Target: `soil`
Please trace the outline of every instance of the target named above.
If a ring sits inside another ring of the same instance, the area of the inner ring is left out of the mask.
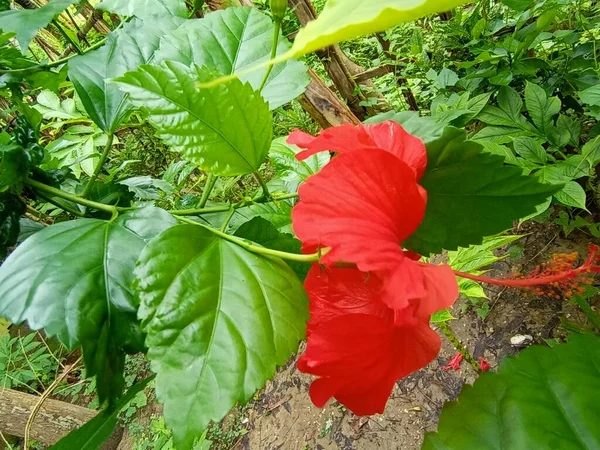
[[[307,393],[312,378],[297,371],[294,359],[270,381],[256,402],[247,409],[243,419],[249,432],[230,448],[236,450],[372,450],[406,450],[419,449],[426,432],[436,430],[438,417],[445,402],[456,400],[464,383],[473,383],[478,375],[464,360],[459,371],[445,371],[441,369],[457,351],[443,337],[443,348],[437,359],[427,367],[398,382],[383,414],[371,417],[357,417],[336,402],[330,402],[324,409],[314,408]],[[451,328],[477,359],[482,356],[490,363],[493,371],[503,358],[516,354],[522,349],[511,345],[510,338],[516,335],[530,335],[534,339],[530,344],[544,344],[547,339],[563,339],[567,333],[561,326],[561,317],[566,317],[570,321],[586,327],[587,320],[577,307],[565,300],[536,297],[525,291],[494,287],[487,289],[491,310],[484,321],[473,310],[461,312],[462,299],[451,311],[457,319],[449,323]],[[582,257],[586,256],[591,237],[576,231],[564,240],[559,228],[546,224],[527,223],[517,232],[526,236],[521,239],[525,252],[518,260],[507,258],[496,264],[490,274],[496,277],[505,277],[516,271],[527,272],[554,253],[568,253],[577,251]],[[593,307],[600,306],[598,298],[591,302]]]

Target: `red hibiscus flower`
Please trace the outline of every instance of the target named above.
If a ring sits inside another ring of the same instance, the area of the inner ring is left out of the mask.
[[[354,263],[363,272],[368,272],[382,280],[382,300],[391,308],[400,310],[419,302],[430,302],[426,311],[441,309],[439,305],[447,303],[447,297],[456,298],[458,292],[454,275],[448,266],[432,266],[412,260],[412,254],[403,251],[400,244],[415,232],[425,216],[426,192],[417,182],[426,166],[426,152],[422,142],[404,131],[401,126],[393,122],[370,126],[345,126],[328,129],[316,138],[301,132],[294,132],[287,141],[308,149],[298,157],[306,157],[320,151],[334,150],[340,153],[319,173],[309,178],[299,189],[300,202],[296,205],[292,213],[294,232],[303,243],[305,252],[313,252],[318,247],[331,249],[320,261],[329,267],[340,261]],[[440,281],[447,290],[435,287]]]
[[[380,299],[381,281],[354,268],[341,268],[323,269],[316,263],[309,273],[305,285],[310,298],[311,318],[308,327],[308,341],[306,350],[297,363],[299,370],[320,377],[311,384],[310,391],[311,399],[316,406],[323,407],[332,396],[358,415],[369,415],[383,412],[396,381],[425,366],[436,357],[440,349],[440,338],[429,326],[429,315],[410,324],[398,323],[396,317],[399,313],[387,307]],[[450,306],[453,301],[448,299],[444,307]]]

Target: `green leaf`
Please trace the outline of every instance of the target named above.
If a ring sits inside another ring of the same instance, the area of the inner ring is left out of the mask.
[[[399,123],[404,127],[406,131],[420,138],[423,142],[427,143],[436,140],[442,135],[447,124],[440,123],[430,117],[420,116],[418,112],[410,111],[397,112],[391,111],[379,114],[364,121],[365,124],[372,124],[381,123],[387,120],[392,120]]]
[[[69,62],[69,76],[87,112],[94,122],[104,131],[111,132],[115,130],[132,108],[125,95],[118,86],[107,83],[108,79],[120,76],[131,70],[135,70],[140,65],[151,61],[162,36],[177,26],[182,20],[167,18],[151,20],[134,19],[123,27],[109,34],[105,45],[99,49],[73,58]]]
[[[131,102],[146,112],[159,137],[174,150],[182,152],[185,158],[207,171],[220,176],[231,176],[255,172],[262,164],[270,148],[272,133],[272,118],[267,104],[257,92],[237,79],[211,88],[198,89],[197,84],[213,80],[213,74],[196,66],[190,68],[180,63],[167,61],[160,66],[143,65],[136,72],[130,72],[116,80],[123,91],[129,94]]]
[[[496,236],[484,238],[482,244],[469,246],[468,248],[460,248],[456,251],[452,251],[448,252],[448,264],[455,270],[463,272],[474,272],[499,261],[504,258],[495,255],[493,251],[518,240],[523,237],[519,235],[510,235],[508,236]]]
[[[533,132],[519,128],[514,128],[502,126],[489,126],[482,129],[471,138],[473,141],[489,141],[498,144],[503,144],[510,143],[515,137],[526,136],[532,136]]]
[[[600,105],[600,85],[596,85],[579,92],[579,95],[582,103],[587,105],[594,106]]]
[[[21,146],[14,144],[4,144],[0,146],[0,193],[19,182],[26,174],[28,169],[28,165],[27,156],[24,150]]]
[[[596,138],[588,142],[582,147],[581,152],[582,155],[586,160],[591,168],[595,168],[600,162],[600,137],[596,137]]]
[[[459,79],[458,75],[453,71],[447,68],[443,68],[437,76],[436,79],[436,83],[440,88],[445,89],[445,88],[455,86]]]
[[[525,90],[525,102],[529,113],[534,123],[541,132],[547,137],[550,135],[550,130],[553,125],[554,117],[560,112],[561,106],[561,100],[557,97],[553,97],[549,98],[543,88],[533,83],[527,82]]]
[[[27,218],[23,217],[19,219],[19,234],[17,240],[18,243],[21,243],[34,234],[46,227],[43,224]]]
[[[518,137],[514,139],[513,143],[516,153],[518,154],[527,160],[534,163],[544,165],[548,160],[548,156],[545,149],[542,146],[537,140],[529,137]]]
[[[435,312],[431,317],[430,320],[431,323],[440,323],[447,322],[453,320],[457,319],[456,318],[452,316],[449,310],[446,309]]]
[[[507,449],[513,450],[550,449],[579,450],[600,448],[600,429],[597,425],[600,414],[600,373],[598,366],[600,359],[600,339],[592,335],[573,335],[568,344],[561,344],[550,348],[537,346],[526,349],[515,358],[508,358],[503,361],[497,373],[482,373],[473,386],[465,386],[457,402],[447,403],[442,411],[437,433],[427,433],[422,450]]]
[[[426,172],[420,183],[428,192],[428,199],[425,219],[416,232],[405,244],[408,248],[422,254],[437,253],[444,249],[449,250],[481,243],[483,237],[496,234],[510,228],[514,221],[535,211],[535,207],[561,188],[557,186],[541,184],[535,177],[522,176],[520,167],[504,166],[504,158],[483,152],[481,145],[466,140],[466,132],[449,127],[441,138],[429,144],[427,148],[429,162]]]
[[[38,30],[47,26],[53,18],[64,11],[71,5],[79,2],[82,0],[53,0],[41,7],[36,9],[18,9],[0,12],[0,29],[5,32],[10,33],[16,33],[16,38],[24,55],[27,52],[30,42],[36,34]]]
[[[251,220],[255,217],[261,217],[269,222],[280,232],[289,234],[293,234],[292,225],[292,220],[291,216],[292,206],[289,201],[274,202],[261,204],[254,204],[247,207],[237,209],[230,223],[230,230],[235,231],[243,224]]]
[[[128,349],[139,351],[143,350],[136,313],[137,307],[131,287],[135,262],[148,240],[175,223],[175,219],[163,210],[151,207],[124,214],[111,221],[84,219],[59,223],[48,227],[32,236],[16,249],[0,267],[0,315],[8,318],[14,323],[27,322],[32,330],[44,329],[50,335],[55,335],[68,347],[82,346],[88,375],[97,375],[98,390],[101,401],[116,399],[122,387],[123,351]]]
[[[137,383],[127,390],[127,391],[114,407],[103,411],[86,423],[71,432],[48,449],[51,450],[97,450],[101,448],[103,443],[111,436],[115,428],[119,422],[119,415],[121,411],[125,409],[138,393],[143,391],[148,384],[155,377],[151,376]]]
[[[246,402],[274,375],[276,367],[287,361],[304,335],[308,313],[306,296],[295,274],[280,260],[253,254],[230,242],[223,240],[201,226],[181,225],[168,230],[149,243],[140,257],[136,270],[138,294],[141,302],[139,316],[147,336],[148,356],[157,375],[156,384],[157,397],[164,405],[165,422],[173,429],[175,444],[179,450],[190,450],[194,440],[207,426],[211,420],[219,421],[236,402]]]
[[[301,253],[302,243],[292,235],[287,233],[282,233],[271,223],[261,217],[256,217],[240,226],[235,233],[236,236],[249,240],[271,249],[293,253]],[[301,280],[305,279],[310,268],[309,264],[290,261],[286,263],[291,267]]]
[[[513,121],[519,121],[521,117],[521,112],[523,108],[523,102],[520,95],[512,88],[504,86],[499,89],[497,100],[501,110],[505,112]]]
[[[587,210],[586,205],[586,193],[582,186],[578,183],[574,181],[568,181],[561,190],[554,195],[557,200],[564,205],[568,206],[575,207]]]
[[[293,193],[297,192],[298,186],[310,176],[319,172],[330,160],[330,155],[326,152],[322,152],[310,157],[300,162],[295,156],[301,151],[297,146],[286,143],[286,138],[277,138],[272,142],[269,154],[269,158],[275,169],[278,177],[285,183],[288,192]]]
[[[154,17],[158,16],[163,17],[178,17],[186,19],[188,15],[186,5],[184,0],[103,0],[97,6],[98,9],[111,12],[116,13],[122,16],[135,16],[144,19],[150,17]]]
[[[297,57],[334,44],[347,40],[389,29],[401,23],[409,22],[434,13],[447,11],[466,2],[462,0],[417,0],[413,1],[401,0],[379,0],[375,1],[355,0],[329,0],[317,19],[310,22],[300,30],[296,37],[290,53],[292,57]]]
[[[188,21],[164,38],[156,55],[156,61],[177,61],[190,66],[194,64],[225,75],[242,72],[269,60],[273,41],[274,25],[269,17],[255,8],[247,7],[233,7],[212,13],[202,20],[194,20]],[[310,81],[305,64],[292,60],[274,66],[260,94],[269,102],[270,109],[274,109],[292,100],[304,92]],[[248,82],[256,91],[260,86],[267,68],[240,75],[241,82]],[[283,54],[289,50],[290,45],[286,38],[279,34],[277,54]]]

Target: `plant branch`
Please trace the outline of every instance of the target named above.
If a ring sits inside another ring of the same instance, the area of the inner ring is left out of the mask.
[[[81,361],[82,357],[80,356],[72,365],[68,366],[60,376],[54,380],[54,381],[44,392],[40,397],[38,401],[35,406],[34,406],[26,423],[24,431],[24,450],[27,450],[29,447],[29,438],[32,424],[42,406],[44,402],[52,393],[56,388]]]
[[[210,196],[210,194],[217,180],[217,177],[211,173],[209,173],[207,177],[204,189],[201,198],[199,207],[204,208]]]
[[[271,197],[269,190],[265,181],[261,174],[258,171],[253,173],[253,175],[257,181],[260,185],[263,191],[263,197],[266,199],[270,199]]]
[[[62,26],[57,19],[53,19],[52,22],[59,31],[67,41],[68,41],[78,54],[83,54],[82,50],[78,44],[74,39],[72,39]]]
[[[274,28],[273,41],[271,50],[270,59],[274,59],[276,57],[280,31],[281,27],[281,20],[276,20],[274,24]],[[266,84],[271,73],[274,65],[269,65],[267,68],[257,92],[261,92]]]
[[[263,198],[250,201],[242,201],[233,205],[229,205],[210,207],[191,209],[173,210],[169,210],[170,214],[181,216],[199,215],[212,213],[227,212],[232,208],[237,209],[254,204],[259,204],[282,200],[297,198],[298,194],[286,194],[268,199]]]
[[[446,322],[441,322],[437,324],[442,332],[446,337],[461,354],[466,361],[471,365],[474,370],[478,373],[481,371],[479,365],[475,359],[466,348],[450,327]]]
[[[73,194],[68,193],[64,191],[28,178],[23,181],[29,186],[42,192],[80,204],[84,206],[111,213],[115,216],[119,210],[124,210],[128,208],[118,208],[115,206],[101,203],[89,200]],[[62,206],[58,205],[57,206],[62,208]]]
[[[114,134],[109,132],[107,142],[104,149],[97,166],[85,187],[81,197],[86,198],[89,194],[105,163],[112,146],[114,138]]]
[[[233,243],[249,251],[250,252],[297,262],[304,262],[308,263],[317,262],[326,251],[322,251],[314,254],[298,254],[285,252],[266,248],[255,244],[247,240],[227,234],[221,231],[184,217],[178,216],[177,218],[182,221],[190,224],[200,226],[223,239]]]

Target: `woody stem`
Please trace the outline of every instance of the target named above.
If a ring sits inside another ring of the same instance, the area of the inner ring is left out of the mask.
[[[479,366],[477,362],[446,322],[439,322],[438,325],[443,333],[446,337],[461,354],[465,360],[469,363],[476,372],[480,372]]]

